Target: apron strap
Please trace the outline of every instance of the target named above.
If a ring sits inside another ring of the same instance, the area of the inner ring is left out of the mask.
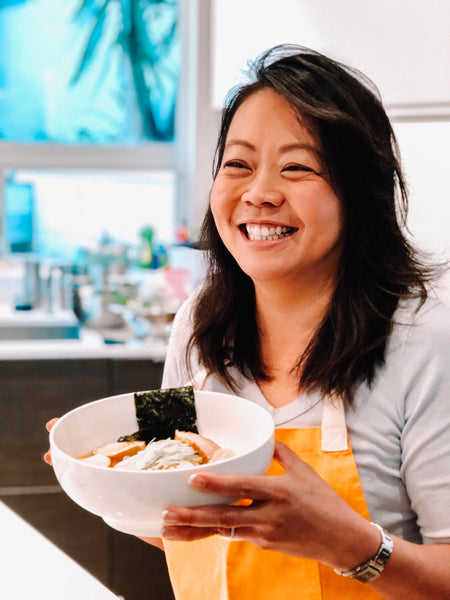
[[[335,395],[329,395],[324,398],[323,403],[323,412],[321,429],[322,431],[322,452],[336,452],[348,450],[348,439],[345,418],[345,412],[343,399]]]
[[[191,381],[186,384],[187,385],[191,385],[194,389],[199,390],[203,390],[204,387],[207,379],[209,375],[206,369],[203,368],[199,371],[198,371]]]

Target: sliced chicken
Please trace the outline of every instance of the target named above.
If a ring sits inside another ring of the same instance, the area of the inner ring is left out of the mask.
[[[205,462],[209,462],[216,451],[220,449],[220,446],[213,441],[199,434],[191,432],[180,431],[176,430],[175,433],[175,439],[181,441],[185,442],[192,446],[196,452],[200,455]]]
[[[99,466],[108,467],[112,466],[111,465],[111,459],[108,457],[103,455],[97,454],[90,454],[89,456],[81,458],[80,460]]]
[[[146,447],[146,443],[143,441],[135,441],[131,442],[112,442],[96,448],[92,451],[76,457],[98,465],[105,466],[113,466],[124,459],[123,458],[135,455]],[[106,460],[102,460],[100,457],[104,457],[108,459],[108,465]],[[98,459],[93,457],[99,457]]]

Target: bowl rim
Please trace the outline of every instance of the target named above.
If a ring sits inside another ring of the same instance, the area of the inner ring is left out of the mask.
[[[179,467],[175,469],[164,469],[160,470],[142,469],[115,469],[113,468],[80,461],[77,457],[72,456],[60,448],[55,439],[55,435],[60,425],[74,414],[89,406],[117,398],[134,396],[135,393],[144,393],[151,390],[129,392],[103,397],[90,402],[85,403],[72,409],[60,417],[49,433],[50,447],[52,451],[55,449],[70,463],[82,466],[84,468],[99,470],[103,472],[130,474],[135,477],[138,476],[149,476],[149,474],[162,474],[173,477],[177,473],[188,473],[192,471],[207,471],[211,466],[211,463],[207,463],[198,465],[192,465],[192,467]],[[228,394],[224,392],[218,392],[203,390],[194,390],[194,394],[200,393],[215,396],[229,396],[247,402],[255,408],[255,411],[260,413],[267,422],[270,429],[270,434],[266,436],[265,440],[257,446],[258,448],[264,445],[272,439],[272,443],[274,443],[275,435],[275,425],[272,417],[269,412],[255,402],[234,394]],[[245,457],[255,451],[255,448],[228,458],[216,462],[212,464],[223,464],[232,462]]]

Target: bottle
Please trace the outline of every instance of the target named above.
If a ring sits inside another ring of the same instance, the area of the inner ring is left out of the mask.
[[[141,241],[141,245],[138,260],[140,266],[144,268],[153,268],[154,258],[153,241],[153,237],[154,233],[153,228],[149,226],[144,226],[140,231]]]

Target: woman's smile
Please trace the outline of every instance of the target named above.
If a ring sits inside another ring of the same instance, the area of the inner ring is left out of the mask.
[[[297,231],[297,229],[292,227],[278,224],[273,224],[269,223],[265,224],[247,223],[240,226],[242,232],[249,241],[270,241],[277,240],[288,237]]]

